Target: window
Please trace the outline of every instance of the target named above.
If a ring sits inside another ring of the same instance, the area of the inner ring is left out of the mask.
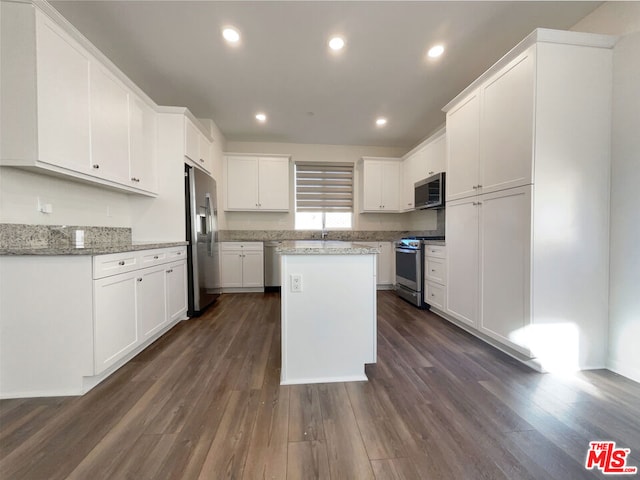
[[[296,163],[296,205],[295,228],[299,230],[342,229],[352,229],[353,195],[353,165],[342,163],[327,163],[323,164],[301,163]]]

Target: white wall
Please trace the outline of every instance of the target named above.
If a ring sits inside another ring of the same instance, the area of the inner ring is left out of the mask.
[[[361,156],[400,157],[408,150],[404,148],[387,147],[328,145],[281,143],[240,142],[228,141],[226,151],[238,153],[258,153],[291,154],[293,161],[340,162],[356,163]],[[403,230],[408,228],[425,230],[436,228],[436,217],[435,212],[416,212],[404,214],[382,214],[370,213],[354,215],[353,230]],[[294,210],[289,213],[224,212],[221,216],[221,229],[238,230],[294,230]],[[291,185],[291,203],[293,206],[294,190],[294,180],[292,172]],[[358,184],[358,169],[355,173],[354,184]],[[357,213],[357,192],[354,199]],[[225,194],[223,185],[219,185],[219,189]]]
[[[131,227],[131,214],[127,194],[103,188],[99,188],[87,183],[82,183],[11,167],[0,167],[0,223],[16,223],[54,225],[66,224],[77,225]],[[52,214],[44,214],[37,210],[38,198],[44,203],[52,204],[53,210]]]
[[[637,190],[640,180],[640,80],[640,2],[607,2],[572,28],[572,30],[606,34],[624,35],[615,46],[614,53],[612,143],[610,246],[609,349],[608,368],[640,382],[640,350],[637,343],[640,338],[640,297],[637,292],[640,281],[640,256],[637,249],[640,244],[640,202]]]

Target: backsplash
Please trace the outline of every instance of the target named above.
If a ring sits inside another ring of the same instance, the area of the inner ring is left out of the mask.
[[[113,245],[132,244],[131,228],[115,227],[105,227],[58,225],[35,225],[2,223],[0,227],[0,248],[43,248],[71,246],[74,242],[75,231],[84,231],[84,245],[88,247],[98,245]]]

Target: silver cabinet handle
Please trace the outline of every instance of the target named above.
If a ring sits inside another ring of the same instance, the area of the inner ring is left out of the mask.
[[[427,173],[430,175],[435,174],[433,173],[435,172],[431,171]]]
[[[156,255],[152,258],[156,259],[160,258]]]
[[[435,269],[431,269],[431,272],[435,272],[436,270]]]
[[[92,168],[93,167],[95,169],[99,169],[100,165],[99,167],[99,164],[93,164]]]
[[[137,282],[141,282],[144,280],[141,278],[137,278]]]
[[[125,261],[120,261],[119,260],[118,265],[123,266],[125,265]]]
[[[167,273],[172,273],[173,271],[173,269],[170,269],[165,272]]]

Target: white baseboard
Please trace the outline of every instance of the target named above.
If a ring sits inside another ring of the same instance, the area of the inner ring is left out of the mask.
[[[345,376],[335,377],[307,378],[281,380],[280,385],[290,385],[307,384],[330,383],[346,382],[361,381],[369,381],[365,374],[360,375]]]
[[[628,378],[633,381],[640,383],[640,368],[636,368],[625,365],[618,361],[613,359],[609,358],[607,362],[607,369],[613,372]]]

